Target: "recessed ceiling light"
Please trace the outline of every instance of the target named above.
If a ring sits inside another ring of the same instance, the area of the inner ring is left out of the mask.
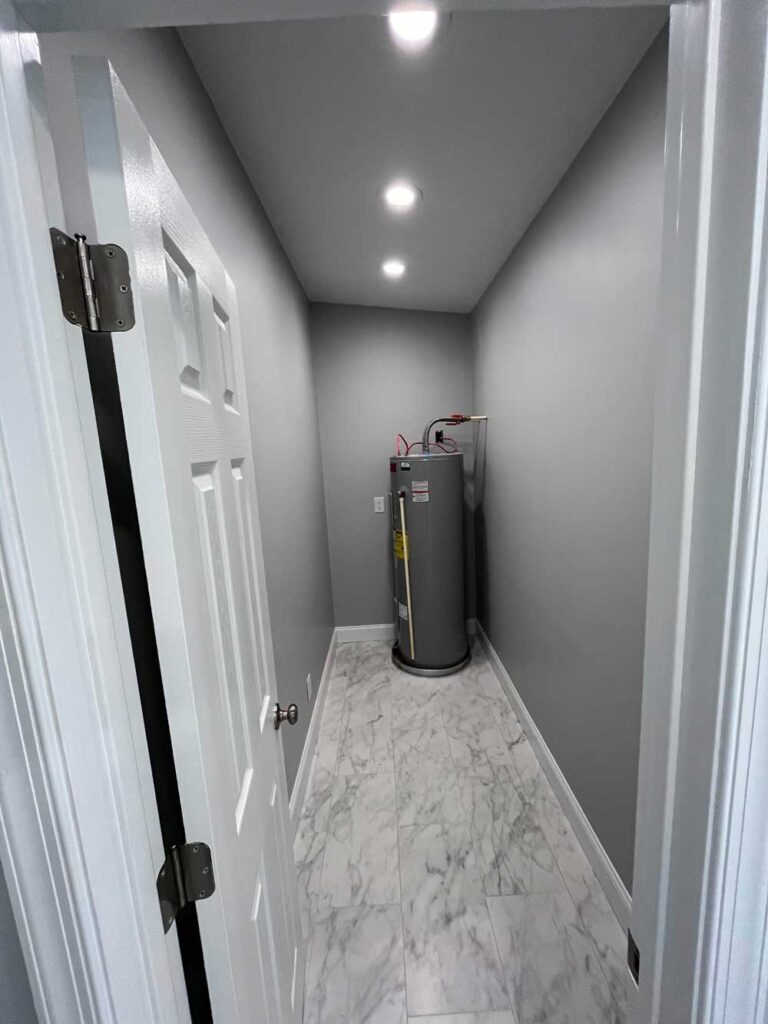
[[[385,201],[390,208],[399,212],[404,212],[412,209],[419,198],[421,194],[419,189],[405,181],[396,181],[388,185],[384,192],[384,197]]]
[[[403,276],[406,268],[405,264],[401,259],[392,258],[383,262],[381,268],[384,275],[391,279],[397,279]]]
[[[388,16],[390,30],[396,42],[404,49],[413,51],[422,49],[430,43],[435,34],[438,23],[438,15],[436,10],[428,5],[423,7],[399,7],[392,10]]]

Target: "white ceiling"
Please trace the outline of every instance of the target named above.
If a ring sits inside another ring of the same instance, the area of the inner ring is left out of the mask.
[[[91,31],[99,29],[142,28],[168,26],[199,25],[335,17],[352,14],[384,14],[391,6],[392,0],[225,0],[83,0],[15,0],[15,6],[35,31]],[[531,9],[538,10],[572,6],[626,7],[636,5],[638,0],[431,0],[437,8],[447,10]],[[649,5],[669,6],[674,0],[643,0]]]
[[[665,9],[643,8],[457,13],[426,54],[404,56],[392,44],[384,18],[368,16],[181,29],[181,35],[310,300],[453,311],[471,310],[618,92],[665,21]],[[423,200],[411,215],[392,215],[379,199],[382,186],[395,177],[407,177],[423,189]],[[388,256],[402,256],[409,268],[396,283],[382,278],[379,263]]]

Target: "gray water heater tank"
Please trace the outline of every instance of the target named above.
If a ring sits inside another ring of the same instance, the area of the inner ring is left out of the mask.
[[[390,458],[396,641],[392,658],[403,670],[422,675],[442,675],[458,671],[470,658],[466,629],[463,509],[463,453],[425,453]]]

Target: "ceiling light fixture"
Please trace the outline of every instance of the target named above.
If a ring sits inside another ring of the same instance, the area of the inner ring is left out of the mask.
[[[437,11],[431,6],[422,7],[397,7],[388,13],[388,18],[390,30],[395,40],[401,48],[412,51],[418,51],[427,46],[433,38],[437,29],[438,21]]]
[[[421,196],[420,190],[414,186],[405,181],[395,181],[386,187],[384,194],[384,199],[390,209],[399,212],[405,212],[411,210]]]
[[[391,279],[398,279],[403,276],[406,268],[405,264],[402,260],[395,258],[391,258],[382,263],[381,268],[384,275]]]

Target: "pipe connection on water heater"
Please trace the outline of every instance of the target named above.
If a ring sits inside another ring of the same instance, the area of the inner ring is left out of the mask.
[[[445,423],[451,425],[456,425],[467,422],[478,422],[487,420],[487,415],[476,415],[452,414],[446,417],[438,417],[427,424],[424,430],[422,438],[422,452],[430,452],[430,435],[434,427],[440,423]]]

